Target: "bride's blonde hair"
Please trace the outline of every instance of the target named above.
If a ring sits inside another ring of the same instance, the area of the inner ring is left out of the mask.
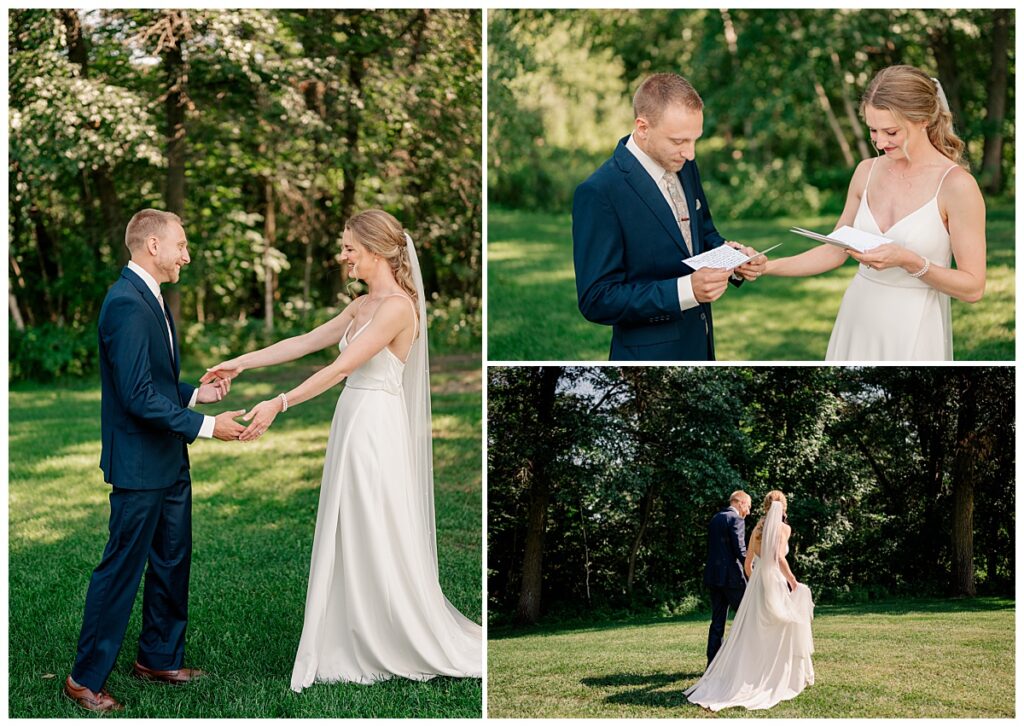
[[[345,224],[345,229],[350,230],[356,241],[372,253],[386,260],[389,264],[395,279],[403,290],[418,304],[418,299],[408,251],[405,230],[395,217],[382,210],[370,209],[359,213],[351,217]]]
[[[864,94],[860,109],[862,118],[866,106],[888,111],[898,119],[917,123],[927,122],[926,130],[930,142],[942,154],[965,169],[970,169],[964,154],[965,144],[954,131],[952,115],[942,102],[936,81],[919,69],[906,65],[895,65],[883,69],[875,75]]]
[[[773,502],[777,501],[781,502],[783,510],[783,514],[785,514],[787,509],[787,499],[783,492],[777,490],[773,490],[766,494],[763,503],[763,510],[766,515],[769,511]]]

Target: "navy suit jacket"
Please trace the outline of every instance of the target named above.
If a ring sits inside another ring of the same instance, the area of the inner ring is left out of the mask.
[[[579,309],[587,320],[613,327],[610,360],[714,360],[713,330],[710,304],[701,304],[681,312],[676,279],[694,272],[684,262],[689,256],[679,226],[658,186],[626,146],[628,136],[621,139],[612,157],[576,189],[573,205],[574,259]],[[725,243],[713,222],[695,161],[686,161],[678,175],[689,207],[694,255]]]
[[[712,517],[709,528],[708,558],[704,575],[705,585],[730,588],[743,587],[746,583],[743,565],[746,556],[745,535],[745,521],[732,508],[727,508]]]
[[[183,466],[188,467],[187,444],[195,440],[203,422],[203,415],[186,408],[196,387],[179,382],[179,353],[174,323],[170,322],[174,343],[173,357],[164,315],[159,303],[139,276],[126,267],[105,298],[99,316],[99,353],[102,399],[101,409],[102,437],[101,467],[106,482],[123,489],[157,489],[170,486],[178,480]]]

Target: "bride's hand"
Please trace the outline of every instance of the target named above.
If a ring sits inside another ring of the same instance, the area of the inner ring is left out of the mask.
[[[200,378],[200,383],[204,384],[212,382],[219,379],[223,380],[230,381],[243,372],[245,368],[241,363],[241,356],[218,364],[213,367],[207,369],[207,372]]]
[[[239,437],[239,441],[253,441],[262,436],[271,425],[278,414],[282,409],[282,403],[279,397],[261,402],[255,406],[243,417],[243,421],[250,422],[249,426],[242,433]]]
[[[798,585],[798,581],[794,577],[788,581],[790,590],[791,592],[796,590]]]
[[[893,243],[886,243],[863,253],[852,250],[847,250],[848,254],[860,263],[877,270],[881,270],[894,267],[901,267],[905,268],[913,263],[913,254],[904,247]]]

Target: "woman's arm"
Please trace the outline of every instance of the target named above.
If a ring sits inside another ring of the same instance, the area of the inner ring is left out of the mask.
[[[314,398],[340,383],[353,372],[397,338],[406,329],[412,330],[414,324],[414,314],[407,302],[394,297],[381,303],[365,330],[348,345],[334,362],[314,374],[285,394],[289,408]],[[279,396],[259,403],[242,419],[251,423],[238,439],[245,441],[258,438],[270,426],[277,414],[283,410],[283,402]]]
[[[823,244],[801,254],[769,261],[763,274],[789,277],[817,275],[841,266],[848,258],[843,249],[827,244]],[[868,159],[861,162],[856,169],[850,183],[844,209],[833,230],[846,225],[852,225],[857,213],[873,160]]]
[[[791,590],[795,590],[797,586],[797,580],[793,574],[785,556],[786,548],[791,531],[789,527],[784,527],[783,536],[779,545],[779,566],[780,570],[786,579],[789,585]]]
[[[943,267],[928,260],[928,270],[920,279],[939,291],[963,301],[973,303],[982,299],[986,281],[986,246],[984,201],[975,179],[963,169],[955,169],[949,176],[940,193],[939,205],[945,212],[956,268]],[[926,261],[924,257],[900,245],[886,244],[863,254],[851,253],[851,257],[875,269],[901,267],[910,275],[925,268]]]
[[[753,558],[760,553],[762,521],[757,524],[752,534],[750,542],[747,548],[743,569],[748,580],[751,576]]]
[[[307,333],[285,339],[262,349],[239,356],[209,368],[200,381],[204,383],[218,379],[231,380],[246,370],[289,362],[338,343],[346,328],[363,304],[364,297],[360,297],[351,303],[336,317]]]

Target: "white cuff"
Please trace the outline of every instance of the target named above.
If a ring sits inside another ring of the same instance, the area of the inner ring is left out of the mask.
[[[690,276],[682,276],[677,279],[677,291],[680,310],[685,310],[696,307],[698,304],[692,289],[692,281]]]
[[[208,415],[204,415],[204,420],[198,435],[199,438],[212,438],[216,422],[215,418]]]
[[[199,388],[195,388],[187,408],[193,409],[196,405],[198,396]]]

